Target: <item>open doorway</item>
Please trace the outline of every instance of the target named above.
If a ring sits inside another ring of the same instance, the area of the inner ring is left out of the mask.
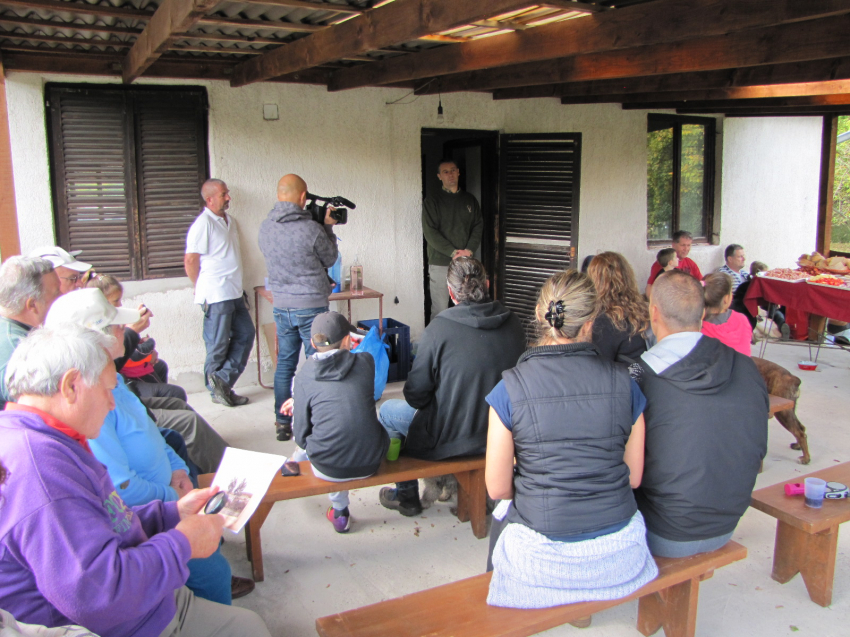
[[[459,188],[474,195],[481,207],[484,227],[481,244],[475,255],[484,265],[490,277],[491,296],[495,296],[495,275],[497,262],[498,160],[498,145],[499,133],[495,131],[460,129],[444,129],[422,128],[421,135],[422,194],[423,201],[429,195],[438,191],[442,186],[437,177],[439,162],[443,159],[453,159],[460,170]],[[425,325],[429,324],[431,303],[429,287],[427,247],[423,236],[423,276]]]

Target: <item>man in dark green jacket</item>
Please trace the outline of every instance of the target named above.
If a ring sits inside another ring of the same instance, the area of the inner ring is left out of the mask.
[[[426,241],[430,283],[431,309],[431,320],[448,307],[449,299],[446,281],[447,268],[452,259],[462,256],[471,257],[480,245],[483,227],[483,220],[479,203],[474,196],[459,189],[458,184],[460,173],[456,163],[451,159],[441,161],[438,168],[438,178],[442,184],[442,189],[425,199],[423,206],[422,221],[423,233]]]

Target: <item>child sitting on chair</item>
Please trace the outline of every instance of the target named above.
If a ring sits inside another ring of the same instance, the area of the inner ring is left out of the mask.
[[[281,413],[292,417],[294,439],[298,447],[291,460],[300,461],[309,458],[315,477],[333,482],[343,482],[367,477],[377,472],[389,446],[389,436],[378,419],[375,407],[374,392],[375,365],[371,355],[351,353],[351,324],[337,312],[325,312],[312,320],[311,341],[317,352],[308,358],[293,380],[293,397],[281,405]],[[351,525],[348,490],[330,493],[331,506],[325,515],[339,534],[348,532]]]

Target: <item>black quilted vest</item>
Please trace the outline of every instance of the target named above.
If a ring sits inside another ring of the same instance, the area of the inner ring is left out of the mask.
[[[630,519],[637,509],[629,480],[629,470],[623,459],[625,446],[633,426],[630,379],[626,366],[603,360],[591,343],[577,343],[532,348],[521,357],[517,366],[503,374],[512,407],[512,428],[517,462],[514,481],[515,495],[508,521],[521,523],[547,536],[565,536],[593,532]]]

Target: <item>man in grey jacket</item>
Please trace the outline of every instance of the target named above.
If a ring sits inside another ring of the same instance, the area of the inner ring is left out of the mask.
[[[319,314],[328,311],[328,297],[331,291],[331,285],[326,270],[334,264],[338,254],[336,238],[332,227],[336,222],[330,215],[330,208],[321,226],[304,208],[307,197],[307,186],[303,179],[291,173],[280,179],[277,190],[278,201],[260,226],[259,245],[266,262],[269,284],[274,300],[273,314],[275,319],[278,343],[278,358],[274,381],[275,403],[275,422],[279,441],[292,438],[291,417],[280,413],[280,407],[291,395],[292,380],[297,366],[302,342],[307,356],[315,352],[310,340],[312,321]]]

